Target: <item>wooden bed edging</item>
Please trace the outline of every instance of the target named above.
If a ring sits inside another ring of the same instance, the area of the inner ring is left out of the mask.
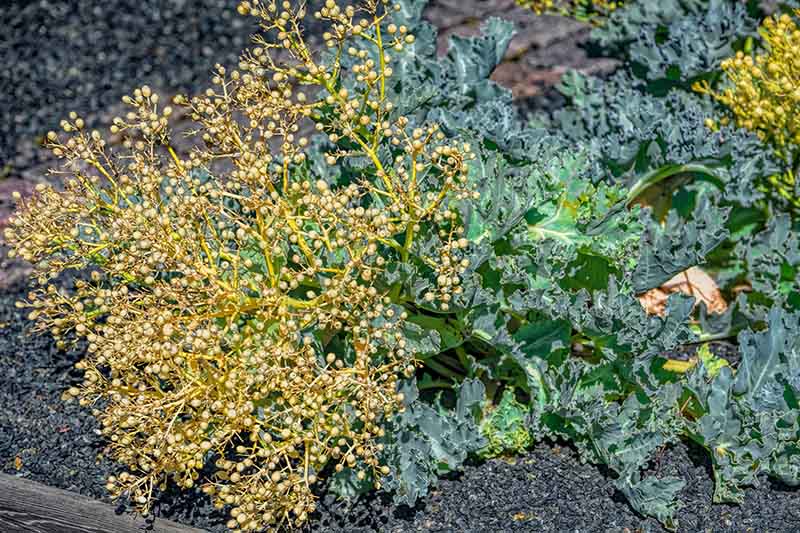
[[[155,519],[152,528],[148,530],[144,517],[132,514],[116,514],[114,506],[81,495],[52,487],[26,479],[7,475],[0,473],[0,533],[138,533],[144,531],[150,531],[154,533],[200,533],[204,531],[179,524],[168,520]]]

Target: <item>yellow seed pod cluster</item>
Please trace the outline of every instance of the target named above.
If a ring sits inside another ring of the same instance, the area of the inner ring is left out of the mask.
[[[611,0],[517,0],[517,4],[523,7],[531,9],[538,15],[547,14],[554,14],[574,18],[583,21],[596,23],[621,6],[622,2]]]
[[[33,198],[21,200],[5,236],[14,254],[34,263],[36,284],[23,306],[62,343],[80,337],[88,342],[86,358],[78,364],[86,378],[64,395],[94,408],[113,456],[128,467],[106,485],[114,496],[126,495],[147,511],[155,492],[171,481],[183,487],[200,486],[220,507],[229,506],[231,530],[250,531],[302,524],[315,509],[315,485],[322,473],[350,470],[376,484],[390,470],[382,461],[383,421],[404,408],[398,381],[413,374],[416,360],[403,333],[407,295],[380,282],[391,262],[415,260],[428,269],[432,288],[423,298],[433,306],[448,309],[466,268],[464,231],[454,205],[477,195],[467,187],[467,163],[473,156],[469,145],[447,138],[437,125],[412,126],[387,96],[392,60],[415,40],[408,30],[389,21],[396,7],[383,0],[368,0],[355,8],[327,0],[319,12],[306,14],[304,4],[251,0],[238,5],[240,14],[258,17],[264,31],[233,71],[217,66],[210,88],[194,98],[176,97],[173,102],[195,126],[196,147],[180,156],[171,144],[173,110],[145,85],[123,99],[131,111],[113,120],[112,132],[125,140],[114,148],[74,113],[46,138],[54,153],[65,161],[63,187],[40,186]],[[342,184],[315,173],[308,157],[313,134],[324,136],[330,147],[320,158],[331,166],[358,159],[360,172]],[[323,56],[307,44],[301,28],[309,15],[328,25],[323,40],[332,53]],[[428,256],[414,247],[423,234],[444,243]],[[70,269],[82,272],[70,286],[59,276]],[[211,464],[216,473],[201,480],[200,471]]]
[[[705,81],[696,83],[693,89],[711,96],[730,110],[730,116],[723,117],[718,121],[722,126],[732,121],[739,127],[753,131],[761,140],[772,145],[781,157],[788,158],[800,143],[800,124],[796,118],[800,108],[800,31],[794,19],[788,13],[765,18],[760,29],[765,51],[751,55],[739,51],[735,56],[724,60],[721,66],[728,84],[716,91]],[[778,193],[799,208],[800,199],[794,195],[795,176],[790,173],[774,176],[770,180]],[[706,124],[713,129],[717,127],[716,122],[710,119]],[[794,16],[800,15],[800,10],[795,10]]]

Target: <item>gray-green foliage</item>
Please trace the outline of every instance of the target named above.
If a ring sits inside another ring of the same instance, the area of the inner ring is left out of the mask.
[[[742,360],[735,374],[727,367],[723,367],[713,379],[702,365],[689,378],[688,388],[697,401],[700,417],[688,426],[693,438],[712,451],[716,485],[714,500],[722,502],[741,502],[744,496],[742,487],[759,485],[759,474],[769,474],[791,485],[800,483],[800,411],[797,406],[800,395],[800,344],[797,334],[800,329],[800,315],[774,307],[768,312],[768,329],[758,332],[746,330],[740,334],[739,341]]]
[[[760,297],[760,301],[756,302],[759,306],[768,306],[775,303],[794,309],[800,309],[800,239],[797,226],[787,214],[777,214],[761,232],[746,236],[736,244],[736,255],[744,264],[744,269],[750,273],[749,277],[754,293]]]
[[[612,13],[607,23],[595,30],[593,35],[601,45],[622,47],[629,61],[650,81],[668,81],[672,83],[684,83],[716,69],[722,60],[733,55],[737,42],[755,34],[756,21],[748,16],[747,8],[743,3],[720,0],[668,0],[664,2],[632,2],[629,6]]]
[[[437,403],[431,405],[418,399],[415,382],[407,383],[403,390],[407,403],[406,410],[398,416],[389,428],[385,454],[391,465],[391,471],[383,480],[385,487],[394,491],[395,503],[412,505],[421,497],[426,495],[429,487],[439,475],[458,469],[470,453],[476,452],[484,446],[486,442],[478,427],[477,420],[485,398],[484,384],[476,380],[465,380],[458,389],[457,403],[454,409],[448,410]]]
[[[758,483],[760,474],[769,474],[791,484],[798,483],[796,362],[797,346],[788,339],[796,338],[798,298],[800,263],[796,224],[763,194],[765,177],[784,170],[783,164],[754,135],[729,125],[713,132],[704,124],[720,112],[712,102],[691,91],[690,82],[697,79],[717,80],[719,62],[741,47],[745,38],[755,35],[758,22],[743,5],[715,1],[635,3],[615,12],[595,35],[603,45],[621,51],[626,66],[606,80],[569,73],[561,87],[570,105],[534,122],[561,130],[568,138],[598,154],[596,178],[628,188],[630,202],[643,197],[651,207],[653,219],[646,222],[638,262],[631,281],[636,293],[657,285],[691,265],[702,264],[719,271],[726,283],[747,282],[753,290],[738,299],[726,315],[715,318],[701,312],[701,324],[720,332],[753,324],[738,336],[742,361],[735,369],[725,366],[712,378],[701,365],[684,386],[659,385],[647,392],[656,405],[668,389],[680,390],[694,398],[695,422],[662,412],[662,443],[683,434],[707,447],[715,465],[716,501],[741,501],[741,487]],[[671,502],[677,483],[649,483],[647,495],[621,487],[634,507],[665,520],[676,510]],[[596,448],[602,456],[617,445],[612,440]],[[627,428],[624,435],[635,434],[636,428]],[[612,464],[619,455],[603,459]],[[589,433],[585,427],[574,435]],[[662,405],[675,406],[671,399]]]
[[[709,187],[721,189],[726,198],[746,206],[764,198],[756,186],[760,179],[780,169],[777,159],[750,133],[730,126],[712,133],[703,122],[716,114],[711,102],[683,89],[673,88],[665,96],[657,96],[648,92],[646,85],[629,73],[619,71],[606,81],[572,72],[563,78],[561,89],[573,104],[562,110],[558,110],[547,122],[574,142],[586,145],[592,152],[600,155],[596,177],[632,187],[648,173],[674,166],[674,172],[666,177],[694,174]]]
[[[685,220],[674,210],[670,210],[663,224],[650,220],[643,235],[642,250],[633,277],[634,289],[639,293],[661,285],[677,274],[684,271],[691,266],[703,264],[707,256],[728,237],[729,231],[725,226],[728,216],[729,208],[722,208],[712,204],[704,197],[694,209],[691,219]]]
[[[722,2],[697,0],[635,3],[616,12],[596,35],[605,46],[623,48],[629,64],[606,80],[569,73],[561,87],[569,102],[566,108],[526,124],[512,106],[510,94],[488,79],[512,37],[512,26],[499,20],[487,20],[479,37],[452,37],[445,57],[436,58],[436,30],[421,19],[422,0],[401,0],[401,19],[416,36],[412,53],[397,57],[387,92],[415,127],[436,121],[447,134],[470,144],[478,157],[470,163],[470,181],[481,197],[456,206],[469,243],[469,267],[447,313],[430,308],[422,296],[433,282],[418,262],[392,265],[379,283],[382,288],[401,283],[412,298],[407,336],[438,378],[405,383],[406,410],[387,427],[384,455],[392,471],[379,481],[400,503],[412,505],[441,474],[459,468],[469,454],[492,455],[547,436],[569,439],[587,460],[606,464],[615,475],[614,483],[636,510],[674,527],[682,479],[648,476],[643,469],[658,452],[682,439],[694,439],[708,450],[714,461],[718,500],[739,500],[743,485],[757,483],[762,472],[792,483],[799,481],[797,440],[798,346],[789,340],[799,324],[789,310],[796,300],[800,250],[789,219],[778,216],[766,225],[763,216],[772,209],[759,187],[760,179],[780,169],[780,162],[752,135],[729,126],[712,133],[703,122],[715,114],[714,104],[689,90],[691,79],[714,76],[715,65],[753,31],[755,22],[744,8]],[[701,364],[686,377],[663,371],[664,352],[698,339],[690,326],[695,301],[689,296],[671,295],[663,317],[647,315],[636,296],[696,264],[722,270],[731,284],[749,275],[754,294],[742,296],[725,316],[711,316],[700,307],[700,325],[717,335],[740,327],[741,365],[723,366],[712,377]],[[356,479],[335,477],[331,488],[343,496],[354,496],[370,487]],[[412,259],[443,245],[438,234],[423,234],[412,244]],[[499,383],[509,390],[495,407],[484,396],[484,383]],[[346,167],[325,170],[331,180],[348,180]],[[529,399],[523,411],[511,391]],[[445,394],[433,395],[426,387],[441,387]],[[312,155],[310,163],[322,167],[321,157]]]

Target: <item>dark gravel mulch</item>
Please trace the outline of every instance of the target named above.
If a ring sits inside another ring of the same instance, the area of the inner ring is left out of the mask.
[[[89,112],[88,126],[99,126],[91,112],[107,108],[136,86],[147,83],[168,93],[205,87],[215,63],[232,64],[247,44],[249,36],[256,28],[251,20],[237,15],[230,1],[210,0],[3,0],[0,4],[0,19],[3,23],[0,54],[4,59],[0,67],[0,171],[6,163],[12,167],[7,172],[30,165],[45,155],[37,148],[36,139],[57,125],[70,111]]]
[[[526,455],[509,462],[497,459],[468,465],[464,473],[443,478],[431,495],[412,509],[394,506],[386,495],[370,496],[351,504],[335,501],[332,496],[324,496],[308,530],[322,532],[506,532],[653,533],[665,531],[656,521],[637,516],[611,484],[611,478],[600,468],[579,463],[570,447],[541,443]],[[14,308],[14,302],[25,295],[23,284],[0,293],[0,470],[107,501],[103,479],[115,469],[114,463],[103,455],[104,443],[95,433],[98,426],[88,410],[59,399],[64,389],[80,381],[80,374],[71,367],[81,356],[81,346],[67,351],[57,350],[49,335],[32,335],[24,310]],[[800,531],[800,509],[797,491],[765,479],[759,489],[749,489],[743,506],[711,505],[713,485],[708,457],[700,450],[681,445],[664,453],[653,467],[661,473],[679,475],[688,481],[681,498],[686,504],[680,515],[682,533],[788,533]],[[225,514],[214,509],[200,492],[172,491],[162,496],[155,510],[156,515],[215,531],[224,532]]]

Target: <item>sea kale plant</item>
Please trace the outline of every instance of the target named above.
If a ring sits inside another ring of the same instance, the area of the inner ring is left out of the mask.
[[[679,434],[708,449],[714,468],[716,502],[741,502],[745,486],[758,485],[766,474],[792,485],[800,484],[800,422],[798,377],[800,286],[795,145],[790,118],[795,105],[794,47],[797,37],[796,12],[780,4],[776,14],[767,18],[754,3],[670,0],[662,2],[631,2],[612,13],[592,35],[604,52],[621,60],[623,66],[604,79],[569,72],[560,87],[568,102],[564,108],[534,119],[533,124],[560,131],[576,145],[588,147],[596,156],[592,182],[626,188],[628,203],[648,206],[641,252],[632,280],[634,291],[640,294],[696,264],[715,276],[731,306],[723,315],[711,315],[701,304],[688,324],[698,341],[727,338],[738,340],[739,353],[729,365],[705,358],[674,378],[680,390],[673,391],[683,418],[673,426],[671,412],[663,410],[638,443],[644,447]],[[668,526],[679,507],[674,499],[681,481],[649,479],[638,484],[647,491],[624,491],[636,509],[662,518]],[[613,467],[626,459],[619,444],[629,441],[638,428],[647,428],[636,409],[602,432],[602,443],[588,454]],[[662,384],[646,392],[645,410],[673,405],[673,400],[661,401],[671,386]],[[640,402],[629,396],[621,412]],[[598,430],[585,425],[584,435]],[[674,368],[670,361],[660,369]]]
[[[313,488],[326,465],[337,473],[347,469],[377,485],[390,470],[383,455],[384,421],[404,408],[398,381],[413,376],[419,349],[407,340],[404,302],[415,297],[393,280],[400,264],[414,263],[417,285],[428,282],[419,297],[433,310],[447,310],[466,268],[464,227],[456,209],[458,201],[477,194],[468,182],[469,145],[444,134],[436,123],[411,120],[393,101],[394,60],[415,40],[405,25],[388,23],[389,12],[400,7],[374,0],[356,8],[328,2],[313,16],[329,26],[323,37],[329,53],[317,58],[300,30],[304,7],[256,1],[240,3],[238,12],[258,17],[273,41],[258,38],[234,71],[218,66],[210,88],[199,97],[175,99],[196,124],[201,143],[181,158],[172,147],[169,118],[174,112],[145,86],[124,99],[131,111],[113,121],[112,132],[125,135],[124,151],[114,151],[75,114],[62,123],[63,134],[48,133],[47,142],[73,173],[61,190],[41,186],[35,198],[22,203],[7,237],[20,256],[36,265],[39,287],[28,296],[31,315],[60,339],[73,334],[88,340],[87,357],[77,366],[85,372],[85,382],[66,393],[95,408],[113,455],[128,468],[107,481],[112,495],[127,494],[146,509],[155,490],[168,478],[183,487],[192,487],[209,460],[217,469],[202,489],[231,508],[230,528],[253,530],[288,521],[301,524],[314,509]],[[88,272],[68,293],[54,281],[58,274],[75,268]]]
[[[348,6],[329,0],[308,10],[300,3],[252,0],[239,3],[240,14],[259,18],[263,30],[234,69],[218,66],[209,89],[193,98],[179,96],[167,106],[146,86],[124,99],[131,111],[112,122],[113,143],[72,115],[46,141],[65,163],[63,184],[39,186],[33,197],[22,200],[5,236],[14,253],[34,264],[33,289],[21,306],[61,343],[85,339],[84,380],[64,393],[93,409],[121,470],[107,481],[112,496],[128,496],[146,512],[167,484],[200,488],[230,512],[229,529],[251,531],[301,525],[311,518],[322,490],[350,499],[376,488],[393,492],[395,502],[413,505],[443,473],[458,469],[467,458],[517,453],[538,439],[559,437],[572,443],[584,459],[605,464],[633,508],[675,527],[683,479],[647,473],[647,465],[670,445],[689,439],[710,452],[719,501],[741,501],[743,488],[767,474],[792,484],[800,481],[800,298],[800,250],[791,203],[771,188],[790,160],[755,134],[724,118],[725,94],[724,59],[752,53],[758,22],[753,10],[734,2],[632,2],[613,11],[594,35],[624,65],[606,80],[569,73],[561,86],[569,102],[562,110],[526,122],[513,107],[510,93],[488,79],[512,37],[511,24],[490,18],[477,37],[451,37],[445,55],[437,57],[436,30],[422,20],[423,0],[367,0]],[[698,264],[714,274],[733,305],[716,316],[689,295],[670,295],[662,316],[647,314],[638,296]],[[726,362],[703,347],[695,363],[669,361],[665,355],[678,346],[738,335],[739,357]],[[189,122],[194,148],[182,150],[171,132],[177,115]]]
[[[648,229],[649,239],[672,239],[673,253],[653,247],[651,261],[639,270],[660,278],[682,271],[687,265],[705,263],[717,274],[719,282],[730,291],[751,285],[754,276],[773,277],[772,289],[749,291],[746,295],[754,312],[763,320],[771,303],[786,303],[791,311],[799,308],[797,284],[800,280],[796,252],[779,247],[793,246],[791,239],[765,244],[777,227],[796,230],[800,189],[795,181],[795,149],[779,113],[791,114],[794,96],[784,90],[790,81],[792,55],[786,50],[797,28],[788,14],[778,14],[759,25],[761,14],[755,7],[737,2],[715,0],[694,2],[635,3],[614,12],[604,26],[593,31],[597,43],[624,62],[624,66],[604,80],[570,72],[563,80],[561,89],[569,101],[567,107],[535,121],[561,131],[574,142],[590,146],[599,156],[594,179],[627,187],[629,201],[649,205],[659,223]],[[769,271],[756,267],[755,261],[772,262]],[[639,290],[652,284],[639,279]],[[768,113],[776,120],[763,121]]]
[[[718,91],[714,91],[706,80],[699,81],[696,90],[709,93],[718,101],[726,106],[731,111],[720,119],[720,123],[727,124],[733,118],[737,126],[755,132],[762,141],[771,144],[787,170],[769,178],[772,188],[795,210],[800,209],[800,186],[796,181],[797,148],[800,144],[800,128],[795,122],[794,118],[800,108],[800,77],[798,73],[800,45],[800,31],[795,20],[789,13],[783,13],[765,18],[759,31],[763,36],[762,51],[753,55],[738,51],[734,57],[727,58],[720,64],[728,83]],[[800,10],[795,9],[792,14],[795,18],[800,14]],[[716,127],[712,120],[709,127]]]

